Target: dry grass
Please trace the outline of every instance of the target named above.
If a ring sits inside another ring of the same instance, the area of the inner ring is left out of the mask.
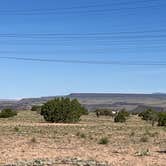
[[[166,129],[164,128],[154,127],[135,116],[131,117],[125,124],[114,123],[110,117],[106,117],[96,118],[94,114],[82,117],[82,121],[78,124],[51,124],[45,123],[41,116],[34,112],[28,111],[21,111],[17,117],[6,119],[0,119],[0,164],[7,163],[18,160],[42,158],[71,157],[79,157],[83,159],[92,159],[100,161],[106,161],[115,166],[121,165],[126,166],[134,165],[135,166],[148,165],[153,166],[159,165],[164,166],[166,161],[166,154],[158,152],[166,150]],[[108,138],[109,142],[105,145],[98,143],[101,138]],[[32,143],[32,138],[35,138],[35,143]],[[140,140],[145,137],[147,141]]]

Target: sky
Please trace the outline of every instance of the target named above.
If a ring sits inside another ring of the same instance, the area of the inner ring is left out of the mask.
[[[0,58],[0,99],[15,99],[32,97],[63,95],[73,93],[109,93],[113,92],[126,93],[148,93],[161,92],[166,93],[166,65],[134,65],[134,63],[166,63],[166,2],[163,0],[121,0],[117,1],[109,0],[47,0],[0,0],[0,57],[13,57],[28,58],[51,59],[76,60],[88,61],[107,61],[105,62],[117,61],[123,64],[81,64],[27,61],[4,59]],[[2,36],[11,34],[86,34],[85,37],[81,38],[44,38],[36,38],[32,37],[26,38],[12,37]],[[115,34],[111,37],[102,39],[98,38],[88,38],[87,34]],[[122,65],[129,62],[133,62],[133,65]],[[50,10],[57,12],[49,14]]]

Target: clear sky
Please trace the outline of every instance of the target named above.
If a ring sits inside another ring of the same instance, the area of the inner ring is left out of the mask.
[[[0,57],[16,57],[62,59],[67,60],[73,59],[78,60],[118,61],[123,62],[132,61],[145,63],[154,62],[166,62],[166,4],[165,0],[120,0],[118,1],[108,0],[31,0],[0,0]],[[56,63],[21,61],[0,59],[0,98],[17,98],[62,95],[71,93],[82,92],[108,93],[112,92],[135,93],[143,93],[166,92],[166,66],[136,65],[129,66],[121,65],[114,65],[76,64]],[[107,39],[100,40],[93,38],[56,38],[52,39],[18,38],[2,37],[3,34],[12,34],[46,34],[50,33],[59,34],[77,34],[100,33],[109,33],[118,34],[118,37],[111,37]],[[41,13],[46,9],[59,11],[56,13]],[[133,32],[122,37],[120,32]],[[142,34],[133,33],[139,31],[145,32]],[[80,8],[83,6],[87,6],[87,8]],[[26,11],[33,11],[27,14]],[[33,14],[38,11],[38,14]],[[143,38],[137,35],[144,36]]]

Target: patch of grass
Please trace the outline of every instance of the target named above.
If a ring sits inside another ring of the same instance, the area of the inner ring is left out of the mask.
[[[109,143],[109,139],[106,137],[102,137],[99,141],[98,143],[103,145],[107,145]]]

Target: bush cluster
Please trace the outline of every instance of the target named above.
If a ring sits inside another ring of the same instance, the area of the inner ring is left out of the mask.
[[[0,118],[7,118],[12,117],[17,115],[17,112],[10,109],[5,109],[1,111],[0,114]]]
[[[51,100],[44,104],[41,109],[41,114],[44,118],[46,121],[54,123],[74,123],[79,121],[82,114],[83,115],[88,113],[88,112],[78,101],[77,99],[70,100],[70,98],[56,98],[53,100]]]
[[[166,112],[157,112],[151,109],[147,109],[147,110],[140,113],[139,116],[143,118],[141,119],[152,122],[152,124],[153,126],[156,121],[158,124],[158,126],[166,126]]]

